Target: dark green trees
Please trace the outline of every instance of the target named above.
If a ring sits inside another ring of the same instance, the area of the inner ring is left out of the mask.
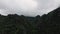
[[[47,14],[41,15],[43,16],[38,15],[35,17],[29,17],[22,15],[20,16],[16,14],[10,14],[7,16],[0,15],[0,34],[59,34],[60,30],[60,7],[52,11]]]

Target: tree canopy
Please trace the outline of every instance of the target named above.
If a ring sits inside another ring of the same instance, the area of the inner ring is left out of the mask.
[[[59,34],[60,30],[60,7],[52,11],[47,14],[45,14],[41,16],[37,15],[36,17],[29,17],[22,15],[21,16],[16,14],[10,14],[7,16],[0,15],[0,34]]]

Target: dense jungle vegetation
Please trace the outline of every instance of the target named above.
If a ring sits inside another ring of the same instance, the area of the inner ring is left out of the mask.
[[[42,16],[37,15],[36,17],[30,17],[22,15],[20,16],[16,14],[10,14],[7,16],[0,15],[0,34],[59,34],[60,32],[60,7],[52,11],[47,14],[42,15]]]

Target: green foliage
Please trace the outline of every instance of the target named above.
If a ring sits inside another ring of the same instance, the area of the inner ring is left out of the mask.
[[[22,15],[20,16],[16,14],[10,14],[7,16],[0,15],[0,34],[59,34],[60,30],[60,7],[56,9],[51,12],[50,12],[47,14],[45,14],[41,16],[37,15],[36,17],[29,17]]]

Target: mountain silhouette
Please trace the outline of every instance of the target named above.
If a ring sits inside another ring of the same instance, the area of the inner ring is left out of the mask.
[[[21,16],[16,14],[9,14],[8,16],[4,16],[0,14],[0,34],[59,34],[60,32],[60,7],[58,7],[58,8],[52,11],[47,14],[45,14],[41,16],[37,15],[36,17],[30,17],[22,15]]]

